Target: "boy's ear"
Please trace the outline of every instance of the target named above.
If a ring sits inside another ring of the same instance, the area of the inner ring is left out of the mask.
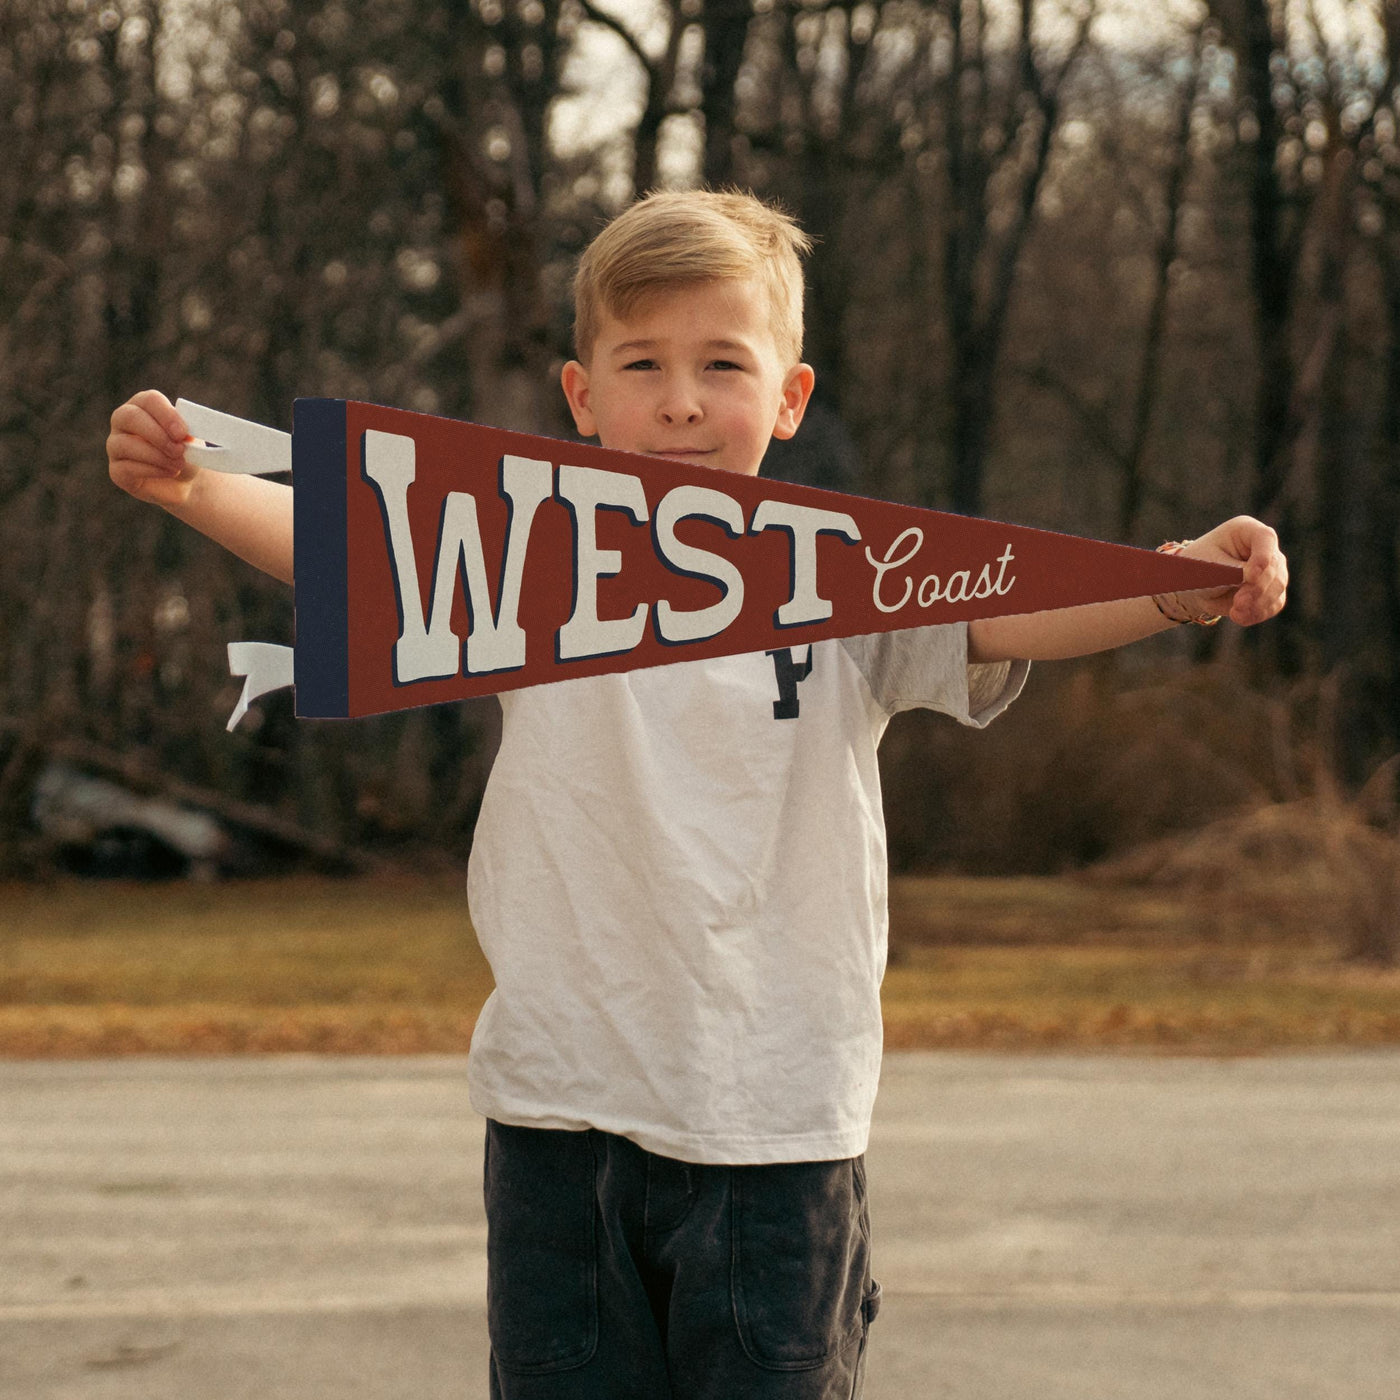
[[[811,367],[803,362],[792,369],[784,383],[782,400],[772,434],[776,438],[785,440],[793,437],[803,418],[814,387],[815,375]]]
[[[564,366],[561,373],[561,382],[578,432],[585,437],[596,436],[598,429],[590,407],[588,369],[577,360],[570,360]]]

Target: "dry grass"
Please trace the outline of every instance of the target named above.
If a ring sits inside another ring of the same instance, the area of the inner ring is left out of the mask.
[[[1211,947],[1158,948],[1075,947],[915,949],[888,973],[883,994],[887,1044],[893,1048],[935,1047],[990,1048],[1129,1048],[1236,1053],[1288,1048],[1400,1044],[1400,973],[1347,970],[1325,955],[1277,950],[1223,950]]]
[[[887,1036],[890,1045],[1146,1047],[1238,1052],[1287,1047],[1398,1044],[1400,1040],[1400,973],[1397,969],[1397,838],[1365,820],[1359,807],[1324,798],[1251,806],[1194,831],[1146,844],[1081,876],[998,880],[906,880],[892,889],[892,966],[883,989]]]
[[[897,965],[920,947],[1002,947],[1031,948],[1066,945],[1157,946],[1201,939],[1200,913],[1192,899],[1146,887],[1095,884],[1075,876],[1050,877],[1024,876],[1001,878],[948,876],[910,876],[893,879],[890,886],[891,963]]]
[[[477,1011],[491,987],[490,974],[469,926],[461,883],[367,881],[343,882],[300,879],[215,886],[65,883],[0,889],[0,1054],[11,1056],[158,1053],[448,1051],[466,1048]]]
[[[7,1057],[285,1052],[376,1053],[463,1050],[491,982],[469,924],[461,882],[300,880],[215,886],[136,886],[78,883],[0,888],[0,1054]],[[892,1046],[1129,1048],[1237,1053],[1281,1047],[1400,1044],[1400,975],[1341,961],[1337,941],[1297,897],[1261,914],[1256,896],[1174,883],[1157,866],[1109,881],[1069,877],[986,880],[939,878],[897,881],[892,892],[892,959],[884,991],[888,1043]]]
[[[1353,958],[1394,965],[1400,961],[1400,846],[1394,833],[1366,821],[1361,806],[1325,796],[1249,808],[1215,821],[1198,831],[1149,843],[1097,868],[1090,879],[1108,888],[1126,882],[1174,898],[1198,910],[1216,937],[1313,943],[1341,949]]]
[[[145,1055],[212,1055],[285,1053],[362,1054],[459,1053],[468,1048],[477,1008],[468,1011],[421,1005],[414,1007],[310,1004],[280,1008],[215,1003],[160,1007],[95,1003],[81,1006],[47,1005],[0,1007],[0,1058],[59,1059]]]
[[[13,885],[0,892],[0,1000],[73,1004],[114,1001],[153,1006],[195,1000],[284,1007],[309,1003],[477,1004],[490,988],[490,976],[467,917],[464,881],[298,879],[221,884],[135,884],[65,881],[45,886]]]

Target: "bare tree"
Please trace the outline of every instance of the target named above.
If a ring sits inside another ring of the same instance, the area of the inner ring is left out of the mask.
[[[951,504],[956,511],[975,515],[981,511],[989,437],[996,401],[996,377],[1018,265],[1031,227],[1064,106],[1065,88],[1088,42],[1095,12],[1091,5],[1081,13],[1064,53],[1054,56],[1037,36],[1034,0],[1019,0],[1014,48],[1005,63],[989,41],[990,15],[985,0],[951,0],[944,11],[950,46],[949,71],[941,83],[942,150],[948,215],[943,230],[942,263],[951,355]]]

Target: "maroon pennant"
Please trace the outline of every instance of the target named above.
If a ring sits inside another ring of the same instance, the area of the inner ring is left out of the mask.
[[[317,717],[370,715],[560,680],[891,630],[1239,583],[1240,568],[923,509],[355,402],[299,399],[293,432],[297,714]]]

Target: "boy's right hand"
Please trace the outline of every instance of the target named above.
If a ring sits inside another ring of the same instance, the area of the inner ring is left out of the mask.
[[[174,405],[158,390],[143,390],[116,409],[111,418],[111,431],[106,443],[110,478],[116,485],[138,499],[168,508],[186,505],[200,469],[184,459],[185,445],[194,442]]]

